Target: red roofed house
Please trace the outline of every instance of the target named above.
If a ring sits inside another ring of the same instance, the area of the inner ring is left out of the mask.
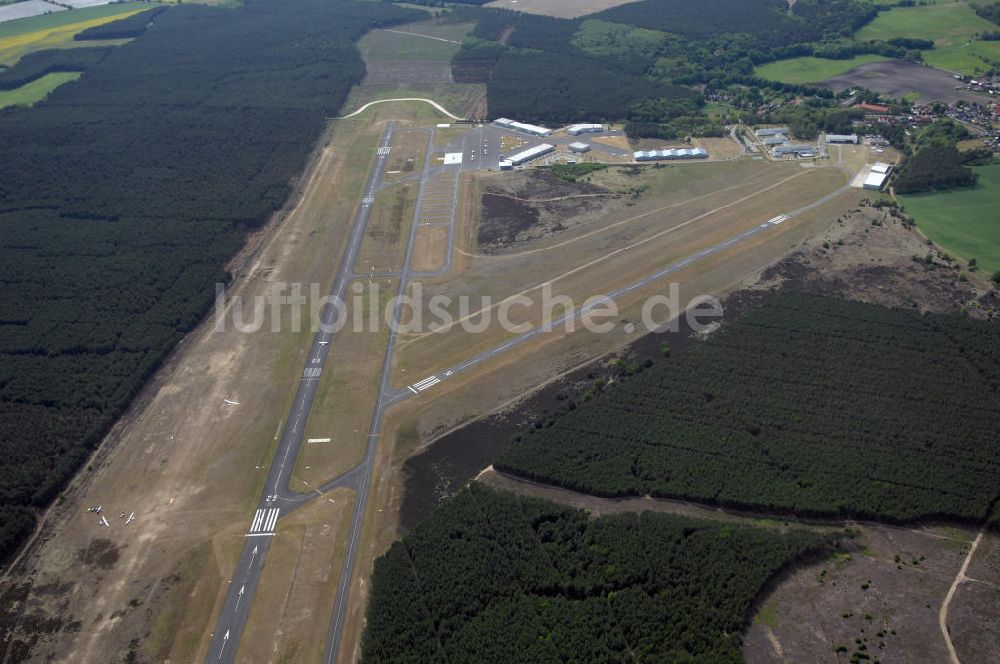
[[[877,104],[865,103],[855,105],[855,108],[865,111],[871,114],[884,115],[890,113],[890,108],[887,106]]]

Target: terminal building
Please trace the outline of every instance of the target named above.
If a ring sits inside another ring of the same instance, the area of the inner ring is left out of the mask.
[[[552,134],[552,130],[539,126],[522,123],[506,118],[498,118],[493,122],[498,126],[505,128],[523,132],[529,134],[542,137],[546,137]]]
[[[829,144],[858,144],[859,138],[857,134],[826,134],[825,141]]]
[[[634,159],[638,162],[668,160],[677,160],[706,158],[710,155],[704,148],[698,147],[693,148],[665,149],[646,151],[640,151],[634,152]]]
[[[555,146],[550,144],[543,143],[532,147],[507,157],[504,161],[510,162],[511,166],[519,166],[539,157],[552,152],[555,150]],[[503,169],[501,164],[502,171],[508,169]]]
[[[772,136],[778,134],[786,135],[790,133],[788,127],[777,127],[773,128],[764,128],[758,129],[754,132],[756,137],[760,138],[768,136]]]
[[[591,145],[583,142],[578,141],[569,144],[569,148],[572,152],[581,154],[591,151]]]
[[[603,132],[605,129],[603,124],[574,124],[566,128],[567,133],[574,136],[586,133],[596,133]]]
[[[763,145],[767,146],[771,146],[780,145],[788,142],[788,138],[783,134],[779,133],[763,137],[761,141]]]
[[[864,181],[862,188],[872,190],[881,190],[884,186],[890,175],[892,170],[892,165],[881,162],[872,165],[870,172]]]

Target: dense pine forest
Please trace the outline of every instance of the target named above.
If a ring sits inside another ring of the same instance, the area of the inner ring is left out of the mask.
[[[818,297],[788,295],[775,298],[678,356],[666,359],[623,383],[593,390],[598,395],[550,421],[545,428],[522,435],[494,466],[506,472],[581,491],[608,496],[645,495],[686,498],[717,505],[822,516],[854,516],[899,521],[938,516],[978,521],[988,518],[1000,491],[1000,440],[996,426],[1000,412],[1000,327],[959,316],[933,315]]]
[[[91,48],[57,49],[37,51],[24,56],[12,67],[0,70],[0,90],[12,90],[53,72],[82,72],[100,63],[114,47],[95,47]]]
[[[423,13],[389,4],[340,0],[248,0],[236,9],[186,5],[113,23],[87,35],[102,38],[139,30],[140,37],[99,57],[77,82],[64,85],[36,107],[0,110],[0,429],[0,510],[0,556],[9,552],[31,527],[33,511],[52,500],[177,341],[194,326],[213,301],[214,283],[228,278],[222,269],[251,229],[259,226],[284,202],[327,118],[337,113],[351,86],[364,76],[364,64],[353,42],[370,28],[414,19]],[[4,74],[51,65],[53,55],[39,54]]]
[[[641,0],[575,19],[562,19],[490,8],[458,7],[454,14],[477,23],[473,39],[468,39],[454,61],[457,71],[466,76],[473,61],[479,65],[475,75],[488,82],[490,116],[510,116],[533,121],[559,123],[584,119],[629,122],[628,133],[634,136],[708,135],[720,131],[699,112],[703,97],[690,86],[705,85],[705,93],[737,82],[794,89],[830,97],[831,91],[755,79],[753,65],[779,58],[814,53],[843,57],[872,52],[902,57],[907,51],[903,47],[882,42],[854,42],[850,36],[878,14],[875,5],[857,0],[799,0],[791,10],[785,0]],[[482,40],[503,42],[499,50],[484,50]],[[492,76],[483,73],[484,66],[494,66]],[[651,108],[664,111],[651,115]]]
[[[158,15],[168,8],[165,6],[159,6],[116,21],[102,24],[88,28],[74,35],[74,41],[83,41],[134,38],[145,32],[153,23]]]
[[[695,664],[735,664],[743,661],[738,647],[751,602],[768,579],[785,564],[828,543],[813,533],[734,526],[650,512],[589,519],[585,513],[541,500],[520,498],[474,484],[437,508],[427,520],[395,544],[375,564],[361,661],[366,662],[612,662],[653,661]]]

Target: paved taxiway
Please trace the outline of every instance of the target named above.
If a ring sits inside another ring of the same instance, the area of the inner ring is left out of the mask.
[[[685,267],[771,229],[843,193],[845,186],[803,207],[760,224],[664,268],[625,287],[610,291],[596,301],[553,321],[549,327],[537,327],[495,347],[401,389],[392,387],[391,372],[398,325],[394,325],[383,355],[378,401],[372,417],[362,463],[306,494],[289,490],[289,479],[302,440],[304,427],[332,344],[333,332],[321,330],[316,334],[257,507],[249,525],[246,540],[215,628],[205,663],[233,662],[250,609],[271,538],[282,515],[336,487],[352,488],[356,494],[323,660],[327,664],[335,662],[340,647],[350,588],[383,417],[388,407],[431,389],[446,380],[494,358],[550,330],[586,315],[604,299],[618,298],[649,285]],[[456,225],[458,181],[460,171],[480,167],[465,163],[460,167],[433,164],[429,156],[433,152],[434,130],[429,128],[428,156],[420,174],[420,185],[403,266],[399,272],[381,275],[399,277],[398,295],[403,295],[412,278],[442,274],[449,270]],[[388,186],[382,179],[393,131],[391,124],[383,136],[352,228],[350,239],[330,293],[342,298],[348,282],[360,276],[353,270],[377,192]],[[422,213],[434,213],[436,222],[449,224],[447,255],[443,268],[432,272],[412,272],[411,266],[414,244]],[[479,127],[461,139],[463,152],[483,142]],[[321,321],[332,328],[336,322],[337,310],[329,306],[322,311]],[[451,174],[450,188],[427,187],[433,177]],[[398,299],[392,318],[398,323],[402,315],[403,302]]]

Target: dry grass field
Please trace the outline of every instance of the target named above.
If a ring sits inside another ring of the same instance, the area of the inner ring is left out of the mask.
[[[630,2],[635,0],[496,0],[485,5],[488,7],[492,7],[545,15],[561,18],[572,18],[601,11]]]
[[[671,168],[646,170],[642,176],[596,173],[616,189],[614,178],[636,178],[635,187],[650,187],[635,203],[575,227],[565,234],[553,234],[518,250],[496,255],[480,255],[473,246],[462,248],[470,257],[469,267],[463,274],[424,284],[425,300],[434,295],[447,296],[454,304],[449,310],[456,323],[438,332],[425,331],[401,338],[396,368],[408,375],[425,375],[499,344],[513,336],[498,324],[497,317],[501,301],[521,294],[534,300],[534,305],[519,305],[511,309],[511,322],[536,325],[541,321],[541,295],[549,287],[553,296],[569,296],[579,306],[588,298],[630,283],[771,218],[826,195],[844,184],[845,174],[834,168],[803,169],[799,166],[746,161],[727,164],[693,164]],[[706,268],[697,262],[672,279],[684,284],[684,275]],[[635,299],[665,289],[665,283],[634,293]],[[482,324],[483,330],[475,334],[466,333],[462,325]],[[468,296],[472,302],[462,310],[461,296]],[[433,320],[431,310],[424,311],[424,320]]]

